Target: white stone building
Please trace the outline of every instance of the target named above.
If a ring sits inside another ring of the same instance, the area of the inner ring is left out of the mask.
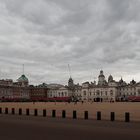
[[[123,100],[127,100],[128,97],[133,96],[140,96],[140,83],[136,83],[133,79],[128,85],[121,77],[121,80],[118,82],[117,82],[114,80],[112,75],[111,74],[108,78],[108,81],[106,81],[106,79],[102,70],[101,70],[99,75],[98,78],[98,83],[96,84],[95,80],[94,83],[85,82],[81,85],[83,86],[78,85],[74,85],[74,89],[73,94],[78,100],[89,101],[93,101],[97,102],[101,101],[112,101]],[[76,86],[77,90],[75,88]]]
[[[48,85],[48,90],[47,94],[49,98],[58,97],[69,97],[69,91],[67,86],[65,86],[57,84],[52,84],[54,85],[50,84],[52,85]]]
[[[86,101],[103,102],[101,101],[107,102],[120,100],[121,101],[127,100],[128,97],[133,96],[140,96],[140,83],[136,83],[133,79],[128,85],[121,77],[121,80],[117,82],[117,81],[114,80],[112,75],[109,76],[107,81],[106,79],[103,71],[101,70],[99,75],[97,85],[95,81],[90,83],[89,82],[85,82],[81,85],[77,84],[75,86],[73,79],[70,77],[68,81],[68,86],[65,86],[57,84],[52,84],[48,86],[48,93],[47,93],[49,98],[56,97],[69,97],[74,101]]]

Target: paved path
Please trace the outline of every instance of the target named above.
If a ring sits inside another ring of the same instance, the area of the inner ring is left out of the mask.
[[[104,140],[102,139],[109,140],[139,140],[140,138],[140,123],[135,123],[115,122],[104,121],[86,120],[76,120],[68,119],[52,118],[48,118],[29,116],[24,116],[0,115],[0,140]]]

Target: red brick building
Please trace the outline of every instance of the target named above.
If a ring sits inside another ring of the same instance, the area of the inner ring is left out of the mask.
[[[47,91],[48,91],[46,87],[36,87],[32,86],[31,88],[30,86],[30,99],[33,100],[43,100],[47,99]]]

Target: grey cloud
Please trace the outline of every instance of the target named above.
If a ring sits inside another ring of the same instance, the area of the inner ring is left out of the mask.
[[[86,80],[93,80],[93,78],[97,77],[99,69],[104,69],[107,74],[113,74],[117,80],[123,73],[127,81],[130,80],[130,75],[139,80],[140,76],[138,72],[140,68],[139,64],[140,56],[139,57],[140,45],[140,32],[139,25],[140,21],[139,12],[139,8],[140,2],[136,0],[133,1],[129,0],[100,0],[102,1],[94,0],[75,0],[30,0],[0,0],[0,50],[1,78],[5,78],[7,77],[15,79],[22,73],[22,64],[25,63],[25,71],[31,82],[37,84],[43,82],[58,82],[66,84],[67,80],[69,77],[67,65],[70,64],[72,68],[72,75],[76,82],[82,82]]]

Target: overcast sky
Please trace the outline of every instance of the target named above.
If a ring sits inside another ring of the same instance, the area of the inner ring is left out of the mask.
[[[100,69],[103,69],[107,80],[108,75],[112,74],[115,80],[119,80],[121,76],[128,82],[134,78],[136,81],[140,81],[140,0],[0,0],[0,79],[12,78],[15,81],[22,73],[22,64],[25,64],[25,73],[29,79],[31,84],[38,84],[43,82],[50,83],[57,83],[66,84],[69,77],[68,64],[70,64],[72,77],[76,83],[81,83],[85,81],[94,81],[94,78],[98,77]]]

